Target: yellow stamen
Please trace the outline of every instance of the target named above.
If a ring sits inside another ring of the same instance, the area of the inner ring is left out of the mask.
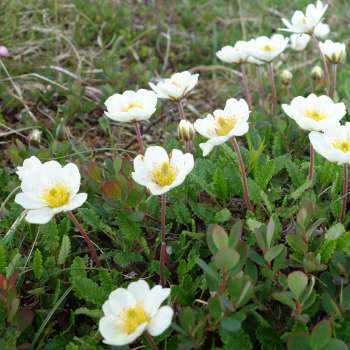
[[[163,187],[172,184],[175,179],[177,174],[175,170],[169,163],[170,162],[164,162],[163,164],[154,170],[153,169],[152,175],[154,180],[159,186]]]
[[[332,143],[332,146],[337,149],[343,152],[343,153],[347,153],[350,152],[350,140],[346,141],[336,141]]]
[[[221,116],[216,118],[217,127],[216,128],[216,132],[218,136],[225,136],[235,127],[236,123],[236,119],[231,117],[227,117],[227,118]]]
[[[131,103],[123,107],[122,107],[121,111],[124,112],[128,112],[131,110],[129,109],[136,108],[143,109],[143,107],[140,103],[134,102],[135,103]]]
[[[261,50],[265,52],[272,52],[276,51],[275,47],[274,47],[271,45],[268,44],[264,46],[264,48],[263,46]]]
[[[142,324],[149,321],[150,319],[149,315],[145,312],[144,308],[143,303],[139,303],[134,306],[135,307],[126,308],[122,313],[121,317],[123,321],[123,326],[124,330],[127,334],[131,334],[132,333]]]
[[[312,119],[316,121],[318,121],[322,120],[326,118],[326,116],[318,112],[313,110],[310,110],[305,113],[305,115],[306,117]]]
[[[70,198],[70,192],[67,186],[65,185],[59,184],[45,190],[44,191],[42,196],[48,207],[53,208],[57,208],[67,204],[69,202]]]

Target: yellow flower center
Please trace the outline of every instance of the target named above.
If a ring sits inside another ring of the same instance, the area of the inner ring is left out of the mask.
[[[346,153],[350,152],[350,140],[346,141],[336,141],[332,143],[332,146],[337,149],[345,153]]]
[[[157,168],[152,172],[152,176],[154,180],[159,186],[163,187],[172,184],[176,177],[177,173],[175,169],[168,163],[170,162],[164,162],[162,165]]]
[[[220,116],[216,118],[216,122],[217,126],[216,128],[216,132],[218,136],[225,136],[235,127],[236,123],[236,119],[232,117],[224,118],[226,117]]]
[[[312,119],[316,121],[320,121],[326,118],[326,116],[318,112],[313,110],[310,110],[305,113],[305,115],[306,117]]]
[[[268,44],[264,46],[264,48],[263,46],[261,50],[265,52],[272,52],[276,51],[275,47],[274,47],[271,45]]]
[[[121,111],[124,112],[129,112],[132,108],[136,108],[143,109],[143,106],[139,103],[135,102],[127,104],[123,107],[122,107]]]
[[[149,315],[145,312],[144,308],[143,303],[137,303],[136,306],[124,309],[122,313],[121,317],[123,321],[123,328],[126,333],[129,334],[133,333],[140,325],[144,323],[149,321],[150,319]]]
[[[58,184],[54,186],[45,190],[42,196],[48,207],[53,208],[57,208],[67,204],[69,202],[70,198],[70,192],[67,186],[62,184]]]

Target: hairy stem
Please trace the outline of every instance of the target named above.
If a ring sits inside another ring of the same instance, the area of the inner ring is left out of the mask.
[[[135,128],[137,140],[139,147],[140,154],[144,155],[145,151],[144,147],[139,123],[136,120],[135,124]]]
[[[275,80],[274,71],[272,63],[269,63],[268,68],[269,66],[269,77],[271,86],[272,98],[272,110],[273,116],[276,116],[277,110],[277,94]]]
[[[160,283],[162,287],[165,287],[166,282],[164,274],[164,270],[166,257],[166,195],[164,194],[160,196],[161,206],[161,240],[160,261]]]
[[[147,341],[149,345],[152,350],[158,350],[158,347],[155,342],[152,336],[151,336],[146,330],[143,334]]]
[[[329,96],[333,99],[334,97],[336,87],[337,73],[337,66],[336,64],[332,64],[332,80],[330,92]]]
[[[327,62],[325,57],[321,49],[319,40],[313,35],[314,36],[312,36],[315,41],[320,53],[322,60],[324,68],[325,78],[324,83],[327,96],[328,95],[330,95],[330,88],[329,90],[330,82],[330,76]]]
[[[315,152],[313,147],[311,143],[310,144],[309,152],[310,154],[310,160],[309,167],[308,180],[313,180],[314,174],[314,164]]]
[[[343,223],[345,219],[346,210],[347,202],[348,184],[348,164],[344,164],[343,168],[344,172],[343,179],[343,189],[342,202],[342,206],[340,218],[340,222]]]
[[[240,65],[241,69],[242,77],[242,82],[244,89],[245,97],[247,101],[250,110],[252,107],[252,97],[250,89],[248,80],[246,71],[244,63]]]
[[[248,190],[247,182],[247,178],[244,164],[242,156],[240,150],[239,146],[235,137],[232,139],[232,143],[238,159],[242,182],[243,191],[243,195],[245,203],[248,209],[252,211],[254,210],[253,206],[250,201]]]
[[[76,217],[73,213],[74,212],[69,211],[68,213],[67,211],[67,215],[72,222],[78,230],[85,241],[87,245],[89,252],[90,255],[94,262],[96,266],[97,267],[101,267],[101,263],[98,257],[94,246],[83,227],[82,226]]]

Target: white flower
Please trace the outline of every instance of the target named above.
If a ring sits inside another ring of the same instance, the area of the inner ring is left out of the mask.
[[[136,91],[131,91],[129,90],[122,93],[124,94],[115,94],[111,96],[105,101],[105,105],[107,109],[105,115],[109,118],[115,121],[122,122],[132,122],[145,120],[149,119],[156,110],[157,98],[156,94],[152,91],[144,89],[140,89]]]
[[[320,131],[328,128],[342,119],[346,113],[345,103],[334,103],[332,99],[326,95],[318,96],[311,94],[307,97],[298,96],[294,98],[289,105],[283,103],[282,108],[288,116],[296,121],[296,122],[302,129],[310,131]]]
[[[195,130],[193,125],[190,121],[183,119],[179,122],[177,133],[178,131],[178,138],[184,141],[192,141],[195,135]]]
[[[21,181],[21,186],[22,192],[17,194],[15,198],[15,202],[28,210],[26,220],[31,223],[42,224],[49,222],[54,215],[61,212],[71,211],[79,207],[87,200],[87,193],[78,193],[81,179],[78,167],[71,162],[63,167],[56,161],[50,161],[42,163],[36,157],[32,157],[24,161],[23,166],[17,168],[17,173]]]
[[[162,80],[156,84],[150,83],[149,84],[153,91],[157,94],[158,98],[168,99],[173,100],[179,100],[188,95],[189,92],[194,88],[198,81],[199,74],[192,74],[188,71],[178,73],[174,73],[169,79]]]
[[[41,162],[37,157],[33,156],[31,158],[25,159],[22,166],[18,166],[17,169],[16,173],[21,181],[22,180],[23,180],[24,175],[34,171],[35,170],[43,164]]]
[[[311,38],[311,36],[307,34],[292,34],[290,37],[290,48],[296,51],[302,51],[305,49],[309,42]]]
[[[335,162],[341,165],[346,164],[344,163],[350,164],[350,123],[348,122],[344,125],[336,125],[336,124],[324,131],[324,133],[312,131],[309,135],[309,139],[317,153],[318,153],[331,162]]]
[[[265,64],[266,62],[261,61],[251,56],[250,55],[247,59],[247,62],[258,66],[261,65]]]
[[[208,141],[199,145],[203,152],[203,156],[207,156],[211,152],[214,147],[224,143],[234,136],[240,136],[246,133],[249,129],[248,120],[250,111],[248,105],[244,99],[237,100],[231,97],[226,103],[224,110],[214,110],[213,115],[209,114],[206,118],[196,120],[194,126],[197,132],[209,140]]]
[[[328,5],[324,5],[320,0],[318,0],[316,4],[309,4],[306,8],[305,14],[301,11],[295,11],[290,22],[286,18],[282,18],[282,21],[286,27],[282,30],[302,34],[300,33],[312,34],[314,30],[317,25],[322,19],[327,9]]]
[[[330,28],[328,24],[320,22],[321,23],[318,23],[314,29],[313,33],[316,38],[320,39],[324,39],[330,32]]]
[[[344,43],[339,43],[333,42],[330,40],[326,40],[324,43],[320,42],[319,45],[321,50],[323,54],[330,63],[336,64],[344,62],[346,57],[346,48]]]
[[[168,297],[170,293],[170,288],[162,288],[159,284],[151,289],[146,281],[140,280],[128,285],[127,289],[121,288],[116,289],[110,294],[108,299],[103,305],[104,316],[99,320],[99,330],[104,339],[103,342],[109,345],[119,346],[131,343],[139,337],[144,331],[148,331],[152,336],[157,336],[161,334],[170,326],[173,315],[173,311],[170,306],[160,306]]]
[[[187,176],[192,170],[194,166],[194,160],[192,154],[188,153],[185,154],[179,150],[173,149],[169,157],[165,149],[159,146],[151,146],[146,149],[145,155],[138,155],[134,160],[134,171],[132,174],[132,178],[139,184],[148,188],[153,195],[161,195],[182,184]]]
[[[225,46],[216,53],[217,57],[222,61],[228,63],[233,63],[238,64],[245,63],[247,60],[249,55],[248,48],[248,43],[245,41],[237,41],[233,47],[231,46]]]
[[[251,56],[260,61],[269,63],[281,54],[286,48],[288,44],[289,38],[285,38],[282,34],[275,34],[270,38],[263,36],[259,37],[255,39],[250,40],[248,48]]]

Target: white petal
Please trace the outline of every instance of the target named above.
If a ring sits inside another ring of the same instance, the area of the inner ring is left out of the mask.
[[[150,289],[148,283],[144,280],[138,280],[140,281],[133,282],[128,285],[127,290],[131,293],[132,293],[136,300],[141,300],[149,293]]]
[[[110,293],[108,300],[115,314],[118,315],[124,308],[131,307],[135,305],[136,301],[132,293],[131,293],[127,290],[123,288],[119,288]]]
[[[70,211],[75,209],[83,205],[87,199],[87,193],[79,193],[72,198],[68,204],[63,207],[62,206],[63,211]]]
[[[155,313],[156,313],[160,306],[168,297],[170,293],[170,288],[162,288],[161,286],[157,285],[156,286],[152,288],[146,297],[144,303],[145,310],[151,315],[152,318]]]
[[[18,193],[15,198],[15,202],[23,207],[23,208],[28,209],[37,209],[41,208],[45,206],[45,204],[41,199],[37,198],[35,198],[26,193]]]
[[[55,210],[48,208],[44,208],[40,209],[37,209],[29,210],[25,218],[27,222],[35,224],[45,224],[49,222],[55,214],[56,212]]]
[[[162,306],[152,318],[149,323],[147,327],[148,332],[153,336],[158,336],[161,334],[170,326],[173,316],[174,313],[172,308],[168,306]]]
[[[67,185],[68,183],[71,191],[71,194],[74,195],[78,192],[80,187],[81,177],[79,170],[79,169],[76,165],[72,163],[69,163],[63,167],[61,173],[62,179]]]

